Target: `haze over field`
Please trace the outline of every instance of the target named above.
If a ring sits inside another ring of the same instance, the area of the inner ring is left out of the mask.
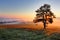
[[[0,17],[0,24],[7,24],[5,25],[12,24],[22,24],[24,21],[21,19],[14,18],[10,18]]]
[[[29,29],[36,30],[42,30],[43,28],[43,23],[42,22],[36,23],[36,24],[31,21],[24,21],[18,20],[20,21],[13,19],[15,20],[10,19],[13,21],[14,21],[14,22],[9,21],[10,20],[6,19],[9,20],[5,22],[9,22],[8,21],[10,22],[12,23],[8,24],[10,23],[3,24],[5,25],[0,25],[0,28],[23,28],[27,29],[31,30]],[[56,32],[60,33],[60,18],[57,18],[53,20],[55,21],[51,24],[48,24],[46,28],[46,31],[49,31],[47,32],[48,34]],[[13,25],[12,26],[12,24],[13,24]]]

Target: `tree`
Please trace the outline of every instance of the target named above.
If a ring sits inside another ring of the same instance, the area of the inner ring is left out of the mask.
[[[44,13],[42,12],[46,12],[46,15],[50,17],[51,20],[53,15],[53,18],[56,18],[53,12],[52,12],[50,7],[52,7],[48,4],[44,4],[44,5],[40,7],[40,8],[35,11],[37,13],[35,19],[36,22],[40,22],[38,21],[40,17],[42,17]],[[51,21],[53,21],[52,19]]]

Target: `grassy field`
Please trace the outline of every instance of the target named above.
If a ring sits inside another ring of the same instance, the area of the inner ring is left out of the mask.
[[[60,40],[60,27],[55,25],[48,25],[48,27],[46,27],[46,30],[43,30],[43,25],[39,24],[35,24],[31,23],[32,24],[19,24],[7,25],[0,25],[0,40]]]
[[[18,28],[11,28],[10,29],[8,28],[9,29],[5,28],[2,29],[1,27],[0,32],[0,40],[60,40],[60,34],[58,33],[54,33],[50,35],[46,35],[45,31],[41,30],[31,30]]]

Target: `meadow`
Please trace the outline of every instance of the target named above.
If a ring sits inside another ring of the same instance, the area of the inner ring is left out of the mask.
[[[0,40],[60,40],[60,29],[59,25],[51,24],[53,25],[49,24],[47,28],[46,26],[46,30],[43,30],[43,26],[40,22],[40,24],[26,23],[22,23],[24,24],[17,24],[5,25],[0,25]]]
[[[45,31],[41,30],[32,30],[26,29],[22,28],[24,29],[16,28],[9,28],[11,29],[7,28],[9,29],[6,28],[2,29],[1,27],[0,32],[0,40],[60,40],[60,34],[58,33],[54,33],[50,35],[46,35]]]
[[[32,22],[26,22],[25,24],[25,22],[17,24],[0,24],[0,40],[60,40],[60,20],[54,20],[54,23],[50,24],[49,23],[44,31],[43,28],[44,28],[42,23],[38,23],[36,24]]]

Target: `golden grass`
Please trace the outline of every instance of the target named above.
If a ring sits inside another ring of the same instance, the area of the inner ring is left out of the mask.
[[[0,25],[0,28],[24,28],[34,30],[42,30],[43,28],[43,24],[36,24],[32,23],[30,24],[17,24],[5,25]],[[48,26],[47,26],[45,31],[48,35],[49,34],[57,32],[60,33],[60,27],[56,26],[53,24],[48,24]]]

